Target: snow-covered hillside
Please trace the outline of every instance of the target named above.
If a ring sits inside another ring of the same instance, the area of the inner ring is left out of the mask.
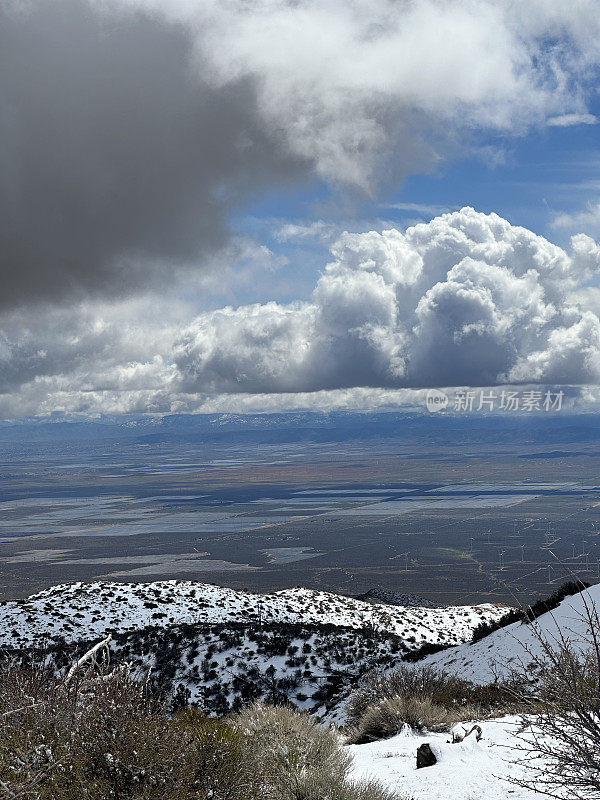
[[[570,640],[575,647],[585,647],[588,640],[589,627],[585,620],[586,606],[600,610],[600,584],[596,584],[581,593],[565,598],[556,609],[541,616],[531,623],[516,622],[495,632],[473,644],[464,644],[429,656],[420,663],[433,665],[441,670],[458,674],[464,679],[483,684],[493,681],[497,677],[506,676],[513,668],[528,664],[533,656],[542,655],[542,641],[552,644],[560,634]]]
[[[241,622],[261,624],[272,623],[297,623],[332,626],[393,634],[402,639],[407,649],[414,650],[425,644],[453,645],[469,641],[475,628],[481,623],[501,619],[510,609],[496,604],[439,608],[421,608],[377,605],[333,594],[301,588],[290,589],[264,595],[233,590],[203,583],[183,581],[167,581],[139,584],[100,582],[59,585],[22,601],[10,601],[0,605],[0,646],[25,647],[38,643],[61,639],[71,642],[103,637],[108,633],[140,630],[150,626],[165,627],[182,624]]]
[[[341,627],[292,624],[223,623],[219,624],[198,623],[164,628],[149,628],[115,636],[111,642],[111,649],[118,662],[125,661],[141,674],[151,670],[152,681],[168,695],[175,694],[213,714],[220,716],[259,699],[270,703],[285,700],[329,722],[337,718],[332,711],[340,707],[359,677],[372,668],[385,669],[396,665],[404,653],[402,640],[392,635]],[[73,659],[73,653],[57,652],[59,666]],[[78,647],[78,652],[86,650],[92,642],[88,642]]]

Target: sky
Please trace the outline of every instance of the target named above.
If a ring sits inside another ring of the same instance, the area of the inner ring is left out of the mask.
[[[600,395],[600,0],[411,0],[5,0],[0,0],[0,417],[347,408],[364,409],[413,407],[431,387],[564,387],[573,406],[596,409]]]

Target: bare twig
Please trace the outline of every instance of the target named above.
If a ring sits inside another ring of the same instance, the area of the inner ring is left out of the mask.
[[[97,664],[97,657],[100,652],[104,652],[109,657],[109,644],[112,638],[113,637],[109,634],[105,639],[95,645],[89,650],[79,659],[72,665],[65,679],[65,684],[67,685],[82,666],[89,661],[94,666]]]

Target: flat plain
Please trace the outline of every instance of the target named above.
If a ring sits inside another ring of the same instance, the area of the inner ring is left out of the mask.
[[[490,601],[523,604],[575,576],[593,583],[600,579],[600,458],[595,437],[546,446],[537,436],[482,434],[470,441],[453,428],[444,435],[391,425],[389,435],[358,430],[353,438],[278,435],[230,436],[158,436],[143,429],[107,437],[86,434],[86,440],[57,436],[19,441],[11,428],[5,435],[0,466],[0,596],[4,599],[22,597],[57,583],[96,579],[131,581],[193,579],[240,589],[267,591],[298,585],[355,596],[375,587],[423,596],[439,604]]]

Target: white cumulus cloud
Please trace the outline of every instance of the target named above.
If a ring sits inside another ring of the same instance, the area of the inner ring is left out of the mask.
[[[415,388],[426,386],[491,385],[506,382],[529,383],[594,383],[600,380],[600,324],[594,312],[580,308],[572,292],[600,268],[600,249],[587,235],[575,236],[569,253],[523,227],[514,226],[494,213],[487,215],[466,207],[407,229],[359,234],[344,233],[332,246],[332,259],[317,282],[310,301],[286,305],[272,303],[217,310],[200,315],[181,334],[172,353],[186,391],[217,392],[305,392],[356,387]]]

